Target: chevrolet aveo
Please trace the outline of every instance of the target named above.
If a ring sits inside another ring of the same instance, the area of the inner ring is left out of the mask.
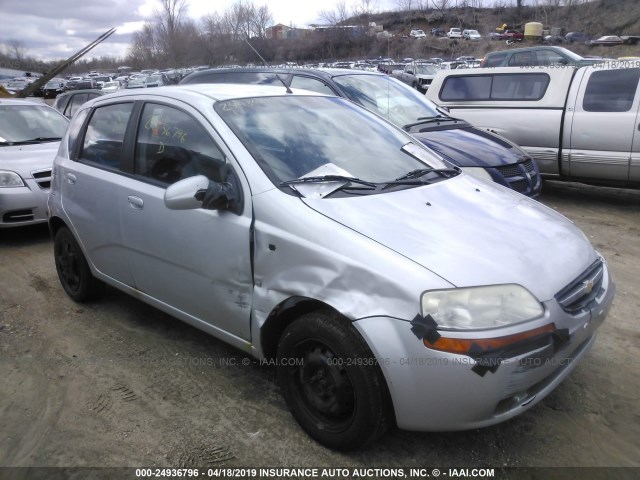
[[[48,219],[54,239],[55,262],[63,288],[74,301],[92,299],[106,283],[276,366],[281,390],[294,417],[313,438],[333,449],[348,450],[372,441],[394,423],[406,430],[440,431],[476,428],[502,422],[532,407],[557,386],[586,354],[612,303],[615,289],[605,261],[576,226],[554,211],[511,190],[463,173],[445,162],[411,136],[348,100],[272,86],[192,85],[116,93],[86,103],[72,121],[55,158]]]

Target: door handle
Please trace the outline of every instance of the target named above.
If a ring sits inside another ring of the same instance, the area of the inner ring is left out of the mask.
[[[128,196],[128,200],[131,207],[132,208],[138,210],[142,210],[144,206],[144,202],[140,197],[134,196]]]
[[[69,184],[75,184],[77,180],[77,176],[72,173],[67,173],[66,177]]]

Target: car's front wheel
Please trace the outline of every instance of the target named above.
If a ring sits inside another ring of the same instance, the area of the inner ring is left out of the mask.
[[[309,435],[327,447],[344,451],[355,449],[372,441],[384,433],[391,423],[391,408],[387,386],[381,371],[368,346],[352,325],[335,314],[323,312],[312,312],[301,317],[286,328],[278,344],[278,378],[285,399],[295,419]]]
[[[56,269],[61,283],[66,293],[75,301],[81,303],[95,298],[99,295],[105,285],[95,278],[92,274],[88,264],[81,249],[70,230],[65,227],[61,227],[56,233],[54,237],[54,256]]]

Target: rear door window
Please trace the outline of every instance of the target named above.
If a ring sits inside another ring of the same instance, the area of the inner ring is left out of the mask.
[[[508,66],[527,66],[536,65],[531,51],[526,51],[524,52],[520,52],[514,53],[511,57],[508,62]]]
[[[308,90],[313,91],[319,93],[331,95],[335,95],[335,92],[324,83],[320,80],[308,77],[295,75],[294,76],[291,83],[291,88],[296,88]]]
[[[81,105],[85,103],[88,99],[88,94],[85,93],[81,94],[73,95],[70,100],[65,109],[64,114],[65,116],[70,117],[74,115]]]
[[[484,63],[483,67],[497,67],[502,65],[506,58],[509,52],[500,52],[502,53],[488,54]]]
[[[549,50],[540,50],[536,52],[536,59],[537,61],[536,65],[543,66],[547,66],[566,65],[568,62],[564,57],[553,51]]]

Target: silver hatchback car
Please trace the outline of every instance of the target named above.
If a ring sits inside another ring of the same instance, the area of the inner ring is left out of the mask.
[[[39,101],[20,99],[0,99],[0,228],[18,227],[47,221],[47,205],[53,160],[58,148],[60,140],[68,125],[68,120],[54,109]]]
[[[466,174],[448,164],[408,134],[347,100],[277,86],[187,85],[122,92],[87,102],[73,119],[55,160],[49,207],[57,271],[64,289],[76,302],[93,298],[105,282],[276,366],[283,395],[296,420],[314,439],[334,449],[349,450],[372,441],[394,422],[402,429],[439,431],[477,428],[501,422],[529,409],[552,391],[587,353],[611,305],[615,289],[606,263],[576,226],[552,210],[517,193]]]

